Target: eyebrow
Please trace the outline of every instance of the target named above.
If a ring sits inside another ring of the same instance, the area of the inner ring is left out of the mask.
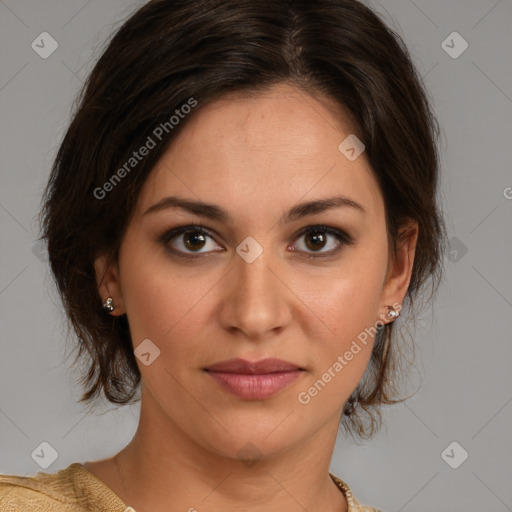
[[[180,198],[176,196],[170,196],[162,199],[147,209],[144,213],[144,215],[161,211],[171,208],[180,208],[193,214],[199,216],[229,224],[233,224],[233,217],[225,210],[218,205],[187,199]],[[287,212],[283,216],[279,221],[280,224],[292,222],[307,216],[317,214],[334,208],[349,207],[366,215],[366,211],[362,205],[355,201],[343,195],[338,195],[330,197],[302,203],[294,206]]]

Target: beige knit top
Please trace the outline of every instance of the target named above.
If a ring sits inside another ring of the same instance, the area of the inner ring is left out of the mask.
[[[35,476],[19,476],[6,474],[0,475],[0,512],[7,512],[108,512],[136,512],[135,509],[126,504],[103,482],[81,464],[76,462],[63,469],[59,470],[55,473],[38,472]],[[348,512],[381,512],[377,509],[362,505],[354,498],[350,489],[346,483],[330,473],[331,477],[345,497],[348,503]]]

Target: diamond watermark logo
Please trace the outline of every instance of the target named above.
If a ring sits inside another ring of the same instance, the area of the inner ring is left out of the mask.
[[[355,134],[351,134],[342,141],[338,147],[339,151],[350,161],[354,161],[364,152],[365,148],[364,144]]]
[[[442,49],[453,59],[456,59],[462,55],[467,49],[469,45],[467,41],[457,32],[455,31],[448,35],[448,36],[441,44]]]
[[[458,442],[454,441],[443,450],[441,454],[441,458],[453,469],[457,469],[459,467],[465,462],[469,455],[468,453]]]
[[[247,263],[251,263],[255,261],[257,257],[258,257],[262,254],[263,250],[262,246],[252,237],[249,236],[245,239],[237,246],[236,251]]]
[[[254,444],[249,442],[244,445],[237,453],[237,457],[245,466],[251,467],[255,465],[258,461],[258,460],[262,458],[262,454],[259,450]]]
[[[458,237],[454,236],[449,239],[448,244],[448,253],[447,257],[451,262],[456,263],[460,261],[464,257],[468,251],[468,248]]]
[[[47,32],[43,32],[33,40],[31,44],[32,49],[43,59],[49,58],[57,49],[59,45],[57,41]]]
[[[48,254],[47,245],[45,241],[41,239],[34,243],[32,247],[32,254],[36,257],[42,262],[44,263],[48,262]]]
[[[58,453],[47,441],[43,441],[35,448],[31,454],[32,459],[38,464],[41,468],[46,469],[58,458]]]
[[[149,339],[145,339],[138,345],[134,351],[135,356],[146,366],[148,366],[154,362],[160,355],[160,349]]]

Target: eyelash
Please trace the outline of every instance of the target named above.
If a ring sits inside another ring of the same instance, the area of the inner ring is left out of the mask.
[[[326,233],[335,237],[341,243],[338,247],[332,250],[326,252],[310,253],[306,253],[302,256],[307,259],[316,259],[333,257],[340,251],[343,246],[355,244],[353,238],[344,231],[324,225],[311,225],[302,230],[298,235],[297,239],[305,235],[313,233]],[[193,224],[174,228],[165,232],[158,237],[158,241],[166,247],[171,252],[179,257],[191,259],[196,259],[209,253],[197,253],[197,255],[188,254],[175,249],[171,249],[168,245],[169,242],[180,235],[187,233],[198,233],[210,237],[217,243],[212,234],[199,224]]]

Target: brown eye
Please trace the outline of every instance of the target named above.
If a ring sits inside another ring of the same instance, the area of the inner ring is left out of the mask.
[[[344,245],[349,245],[354,243],[353,239],[346,233],[338,229],[320,225],[307,227],[299,236],[298,239],[304,238],[303,248],[299,243],[299,248],[294,250],[298,252],[304,252],[308,258],[335,256]],[[327,250],[322,249],[327,248]]]
[[[183,239],[185,247],[193,251],[200,249],[204,246],[205,242],[205,237],[202,233],[198,232],[187,232],[183,234]]]
[[[314,251],[321,249],[326,245],[326,241],[327,237],[323,233],[319,231],[320,232],[313,232],[307,233],[305,238],[307,247]]]
[[[186,257],[189,256],[194,257],[194,253],[200,255],[210,252],[214,252],[219,247],[210,233],[206,231],[199,226],[190,225],[171,230],[165,233],[159,238],[160,242],[174,254]]]

